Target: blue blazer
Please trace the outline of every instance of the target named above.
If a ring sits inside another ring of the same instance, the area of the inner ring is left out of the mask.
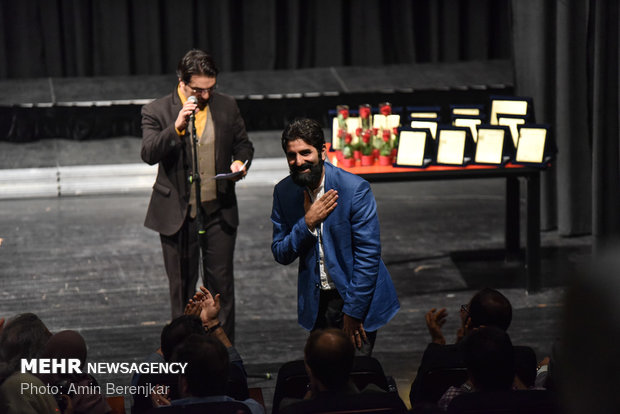
[[[396,314],[400,307],[392,280],[381,258],[380,232],[375,200],[368,181],[325,162],[325,192],[335,188],[339,196],[336,207],[323,223],[323,245],[327,270],[344,302],[343,313],[363,321],[364,329],[372,332],[384,325]],[[309,330],[313,328],[318,314],[320,287],[318,239],[308,229],[304,220],[304,189],[293,182],[289,175],[274,187],[272,214],[273,230],[272,252],[276,261],[287,266],[299,257],[298,286],[298,318],[300,325]]]

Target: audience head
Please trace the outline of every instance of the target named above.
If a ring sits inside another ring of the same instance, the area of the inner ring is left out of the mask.
[[[80,360],[80,368],[84,368],[86,362],[87,352],[87,348],[85,340],[78,332],[71,330],[64,330],[55,334],[50,337],[41,353],[41,358],[46,358],[67,359],[71,358]]]
[[[161,335],[161,349],[165,361],[170,361],[171,359],[174,348],[185,340],[189,336],[193,334],[204,334],[204,329],[201,321],[199,317],[194,315],[181,315],[173,320],[163,328]]]
[[[228,352],[224,345],[217,339],[207,335],[191,334],[183,343],[176,347],[172,357],[172,361],[187,363],[184,374],[179,376],[179,389],[182,397],[201,397],[215,395],[225,395],[226,391],[229,369],[229,361]]]
[[[492,391],[511,390],[515,374],[513,345],[508,335],[505,331],[492,326],[485,326],[472,330],[463,342],[463,355],[470,379],[478,391]]]
[[[40,354],[40,358],[61,359],[79,359],[80,363],[80,368],[83,372],[86,362],[87,352],[87,348],[85,340],[78,332],[71,330],[64,330],[52,335],[47,342]],[[35,375],[40,378],[43,382],[54,385],[62,380],[72,381],[77,380],[85,374],[74,374],[50,373],[42,374],[40,373]]]
[[[510,325],[512,318],[512,308],[510,303],[506,297],[497,290],[489,288],[484,288],[473,296],[468,307],[468,317],[471,318],[470,329],[482,326],[493,326],[506,331]]]
[[[19,369],[20,359],[24,358],[29,359],[37,357],[45,345],[47,341],[52,335],[38,316],[32,313],[25,313],[16,316],[4,324],[4,326],[0,334],[0,382]]]
[[[342,330],[336,329],[328,329],[324,330],[317,330],[311,333],[306,343],[304,351],[305,360],[311,379],[317,379],[328,391],[337,391],[343,389],[348,382],[350,373],[352,369],[355,353],[354,347],[350,339],[346,336]]]
[[[0,335],[0,360],[6,362],[16,359],[26,358],[30,359],[36,357],[41,351],[52,334],[38,316],[32,313],[25,313],[16,316],[6,323]]]

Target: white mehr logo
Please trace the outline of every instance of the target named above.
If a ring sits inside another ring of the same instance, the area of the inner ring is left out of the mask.
[[[21,373],[44,374],[54,374],[59,373],[63,374],[82,373],[80,366],[80,360],[76,358],[63,359],[49,358],[41,358],[37,359],[33,359],[29,360],[25,359],[21,359]]]

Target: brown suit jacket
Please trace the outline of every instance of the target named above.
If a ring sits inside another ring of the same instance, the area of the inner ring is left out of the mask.
[[[142,160],[151,165],[159,163],[158,172],[144,223],[146,227],[168,236],[175,234],[181,227],[187,215],[189,198],[189,185],[188,178],[191,173],[192,161],[189,134],[180,137],[175,130],[174,123],[182,106],[176,89],[172,94],[156,100],[142,108],[142,127],[143,133],[141,153]],[[209,102],[215,133],[215,160],[216,174],[230,172],[230,164],[235,160],[248,161],[246,168],[250,167],[254,151],[253,145],[248,138],[244,123],[235,100],[229,96],[213,92]],[[238,214],[234,182],[227,180],[217,180],[217,200],[223,220],[232,227],[238,227]]]

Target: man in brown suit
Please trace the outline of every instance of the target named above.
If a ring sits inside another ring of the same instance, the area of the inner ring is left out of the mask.
[[[191,50],[180,60],[177,71],[178,86],[174,92],[143,107],[142,112],[142,137],[141,158],[150,165],[159,164],[158,174],[154,186],[145,221],[145,226],[160,233],[164,262],[169,281],[172,317],[181,315],[187,302],[194,294],[199,272],[199,242],[203,243],[204,285],[215,294],[220,292],[222,299],[221,322],[229,338],[234,339],[234,304],[233,257],[238,221],[235,181],[244,177],[252,161],[254,149],[248,137],[237,104],[232,97],[215,92],[218,71],[211,56],[201,50]],[[194,159],[190,135],[191,124],[194,124],[198,141],[196,157],[200,174],[200,198],[205,232],[201,242],[198,237],[196,180],[190,181]],[[211,179],[217,174],[241,171],[241,174],[231,179],[219,180]]]

